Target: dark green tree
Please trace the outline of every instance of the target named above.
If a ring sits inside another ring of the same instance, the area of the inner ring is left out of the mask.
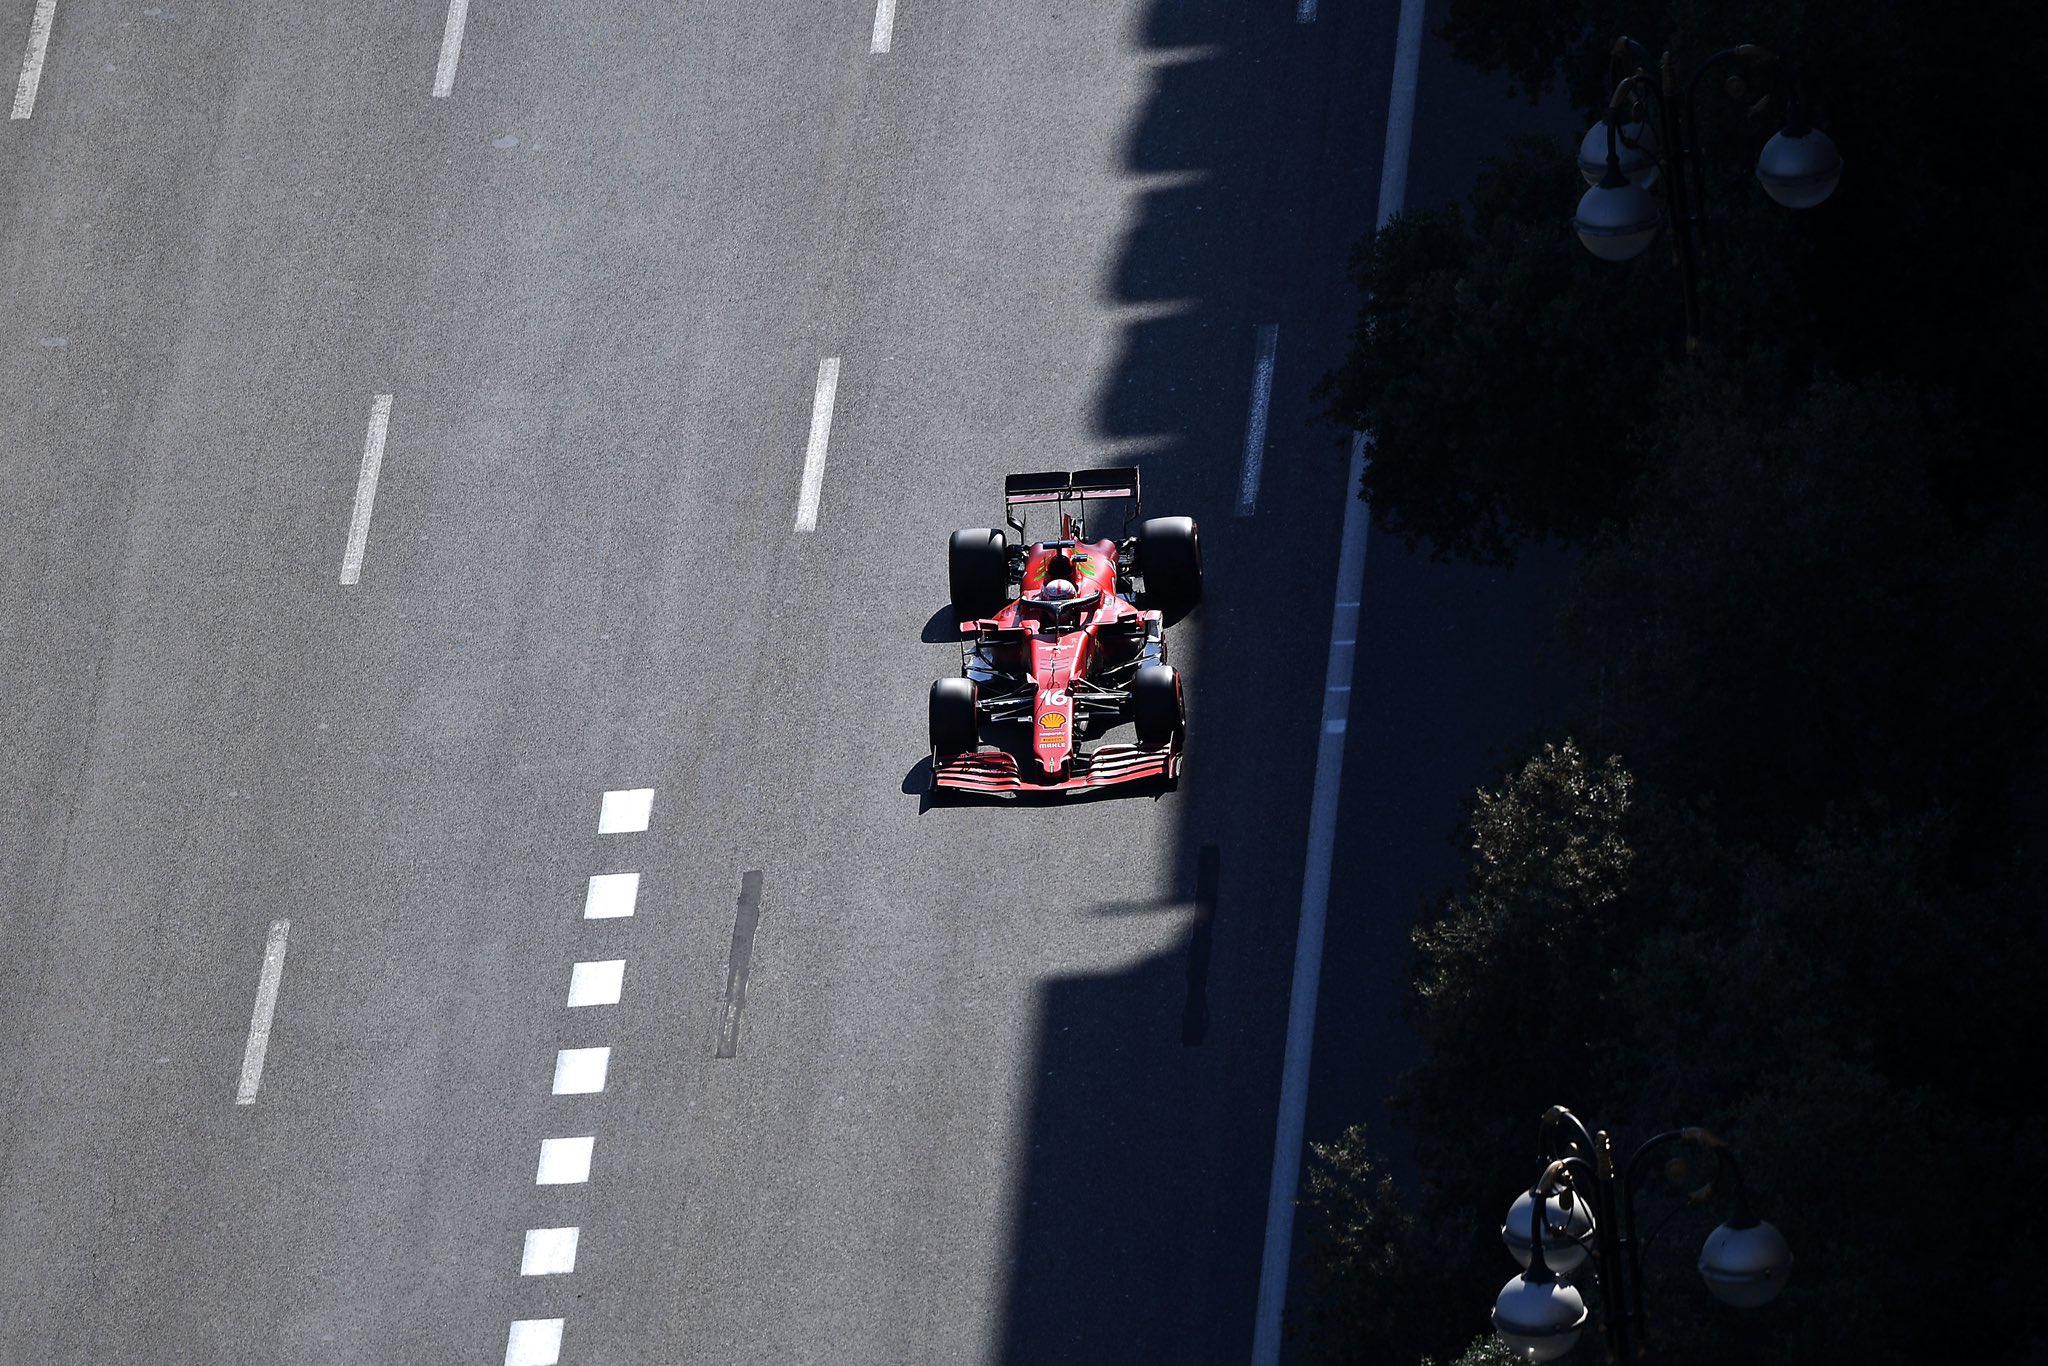
[[[1305,1208],[1310,1283],[1300,1301],[1307,1311],[1290,1325],[1301,1344],[1302,1359],[1318,1366],[1336,1366],[1379,1361],[1415,1362],[1459,1335],[1445,1333],[1444,1322],[1458,1318],[1457,1308],[1441,1300],[1441,1288],[1428,1274],[1440,1259],[1427,1247],[1425,1230],[1399,1197],[1383,1160],[1371,1151],[1364,1125],[1353,1125],[1335,1141],[1312,1143],[1300,1204]]]
[[[1569,616],[1601,682],[1573,726],[1602,766],[1568,743],[1538,754],[1475,804],[1469,879],[1418,928],[1410,1012],[1424,1056],[1396,1097],[1423,1178],[1405,1193],[1355,1168],[1361,1247],[1333,1264],[1433,1287],[1436,1299],[1341,1291],[1363,1339],[1448,1358],[1509,1270],[1493,1233],[1505,1201],[1529,1179],[1534,1117],[1560,1099],[1613,1130],[1623,1146],[1671,1123],[1705,1122],[1736,1142],[1760,1209],[1787,1231],[1800,1258],[1790,1289],[1772,1312],[1732,1316],[1700,1293],[1689,1255],[1716,1215],[1679,1212],[1645,1262],[1656,1359],[1673,1363],[1925,1360],[1959,1348],[1992,1363],[2042,1359],[2043,1333],[2029,1318],[2048,1203],[2028,1180],[2048,1149],[2032,1054],[2048,1020],[2048,787],[2048,572],[2031,374],[2044,350],[2040,185],[1999,143],[1998,130],[2028,126],[2025,82],[1984,79],[1989,52],[2021,70],[2039,64],[2046,27],[2006,0],[1961,23],[1922,0],[1684,1],[1652,11],[1454,0],[1446,31],[1462,57],[1538,92],[1561,74],[1589,116],[1602,98],[1608,24],[1694,60],[1733,41],[1762,41],[1801,59],[1812,115],[1843,146],[1850,172],[1824,209],[1790,216],[1756,194],[1748,169],[1775,116],[1748,112],[1759,90],[1785,89],[1768,69],[1734,99],[1703,86],[1712,221],[1705,260],[1706,353],[1677,360],[1677,278],[1660,247],[1620,270],[1591,261],[1563,228],[1580,187],[1564,154],[1524,143],[1482,177],[1469,210],[1398,219],[1360,247],[1353,270],[1365,294],[1351,358],[1323,387],[1331,416],[1378,439],[1368,494],[1380,525],[1446,554],[1500,560],[1529,538],[1560,538],[1586,549]]]
[[[1455,208],[1400,217],[1358,246],[1352,275],[1366,299],[1347,360],[1317,389],[1332,420],[1373,434],[1374,450],[1364,490],[1382,528],[1450,555],[1501,562],[1527,539],[1585,540],[1613,517],[1642,464],[1633,429],[1646,415],[1676,338],[1679,297],[1642,261],[1605,276],[1566,229],[1580,183],[1571,158],[1554,143],[1529,138],[1491,165],[1473,193],[1470,224]]]
[[[2019,503],[1992,520],[1959,521],[1934,492],[1960,430],[1941,407],[1897,383],[1824,381],[1786,402],[1751,367],[1711,362],[1677,377],[1649,434],[1662,457],[1638,486],[1632,527],[1584,561],[1569,620],[1602,666],[1605,743],[1626,747],[1636,768],[1664,790],[1712,800],[1732,830],[1789,844],[1830,803],[1877,791],[1905,811],[1944,806],[1980,815],[1964,829],[1972,847],[2008,841],[2014,737],[2036,734],[2048,592],[2030,507]]]

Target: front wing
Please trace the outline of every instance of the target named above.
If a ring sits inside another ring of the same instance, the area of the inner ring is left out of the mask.
[[[1110,744],[1072,756],[1069,778],[1057,782],[1033,780],[1023,772],[1016,757],[1006,751],[990,749],[934,759],[932,787],[1006,796],[1029,792],[1069,793],[1150,779],[1176,780],[1180,766],[1180,748],[1175,742],[1161,749],[1145,749],[1133,744]]]

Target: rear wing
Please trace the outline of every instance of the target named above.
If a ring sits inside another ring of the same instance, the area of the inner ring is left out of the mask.
[[[1052,471],[1009,475],[1004,480],[1005,520],[1023,537],[1027,536],[1024,521],[1012,510],[1020,506],[1128,498],[1130,506],[1124,519],[1126,528],[1140,510],[1140,480],[1138,467],[1102,467],[1074,472]],[[1068,523],[1062,506],[1062,536]]]
[[[1044,472],[1009,475],[1005,480],[1005,505],[1113,498],[1139,499],[1140,481],[1138,467],[1107,467],[1076,472]]]

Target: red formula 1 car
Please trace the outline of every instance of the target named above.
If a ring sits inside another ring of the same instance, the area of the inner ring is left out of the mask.
[[[928,700],[934,787],[1008,796],[1021,792],[1072,792],[1149,779],[1177,779],[1186,722],[1181,682],[1166,660],[1165,622],[1194,606],[1202,590],[1197,524],[1185,516],[1138,521],[1140,488],[1137,468],[1011,475],[1005,482],[1005,514],[1017,545],[999,527],[956,531],[948,544],[952,606],[962,634],[962,676],[935,681]],[[1121,538],[1089,540],[1083,515],[1098,500],[1127,500]],[[1018,510],[1044,504],[1058,516],[1058,538],[1033,543]],[[1136,743],[1107,743],[1085,751],[1081,742],[1126,720],[1135,725]]]

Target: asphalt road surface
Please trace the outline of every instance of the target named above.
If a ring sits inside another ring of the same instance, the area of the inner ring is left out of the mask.
[[[1242,1362],[1249,1353],[1347,458],[1307,396],[1351,323],[1343,256],[1375,211],[1395,9],[1190,0],[1061,5],[795,0],[771,6],[158,3],[4,0],[0,36],[24,61],[0,147],[0,879],[0,1362],[355,1363]],[[1189,773],[1175,793],[1033,807],[924,801],[924,689],[958,659],[935,635],[948,530],[998,521],[1005,472],[1141,462],[1149,511],[1201,519],[1210,595],[1171,638],[1192,698]],[[1520,730],[1546,646],[1521,580],[1441,568],[1373,543],[1323,1027],[1345,1086],[1322,1129],[1377,1083],[1354,1044],[1399,1058],[1390,946],[1445,868],[1458,796]],[[1259,328],[1277,328],[1268,437],[1254,514],[1237,516]],[[599,832],[605,792],[653,789],[647,829]],[[638,873],[630,914],[587,916],[593,875]],[[822,458],[813,529],[800,528],[806,468]]]

